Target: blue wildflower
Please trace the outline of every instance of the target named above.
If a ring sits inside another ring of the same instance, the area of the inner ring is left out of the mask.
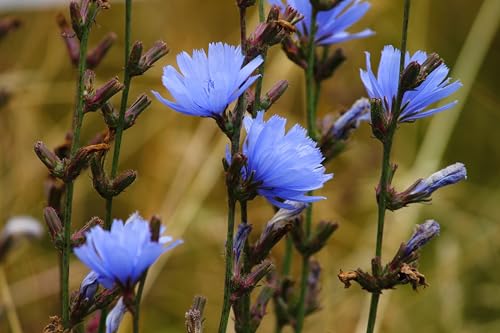
[[[355,39],[367,37],[374,34],[373,30],[367,29],[357,33],[350,33],[345,30],[349,28],[362,18],[371,6],[369,2],[358,0],[344,0],[331,9],[326,11],[320,11],[317,15],[316,21],[317,25],[315,35],[315,42],[319,45],[329,45]],[[312,6],[309,0],[286,0],[285,4],[295,9],[303,15],[304,19],[296,25],[297,29],[301,36],[308,36],[312,18]],[[284,10],[285,6],[281,0],[267,0],[272,5],[276,5]]]
[[[325,174],[325,169],[322,163],[324,157],[314,141],[308,137],[304,128],[299,125],[295,125],[285,135],[285,128],[286,120],[276,115],[272,117],[265,123],[264,118],[264,112],[260,111],[255,119],[248,116],[243,120],[247,136],[243,144],[243,153],[247,158],[247,163],[242,170],[243,179],[251,178],[257,185],[257,193],[265,197],[273,204],[281,208],[294,209],[294,205],[284,203],[285,199],[300,202],[314,202],[325,198],[318,196],[306,196],[306,192],[321,188],[325,182],[332,178],[333,174]]]
[[[331,130],[334,138],[337,140],[345,140],[348,138],[349,132],[358,127],[361,121],[369,120],[370,116],[370,103],[368,99],[364,98],[361,98],[355,102],[350,109],[337,119],[333,126]]]
[[[172,237],[166,236],[160,237],[158,242],[151,240],[151,232],[148,222],[136,213],[129,217],[125,223],[121,220],[114,220],[110,230],[105,230],[99,226],[92,227],[86,234],[86,241],[84,245],[74,249],[75,255],[98,275],[98,282],[109,290],[116,283],[124,288],[132,288],[144,272],[160,255],[182,243],[181,239],[172,242]],[[161,233],[166,229],[162,228]]]
[[[410,195],[414,196],[425,197],[430,197],[433,192],[442,187],[456,183],[467,178],[467,172],[464,164],[460,163],[455,163],[433,174],[426,179],[422,179],[418,181],[415,185],[413,185],[411,190]]]
[[[117,302],[116,304],[106,317],[106,333],[113,333],[117,332],[124,315],[127,309],[125,303],[124,305],[123,297],[120,297]]]
[[[235,101],[257,79],[259,75],[251,76],[252,72],[263,62],[262,56],[258,56],[243,66],[245,59],[239,46],[236,47],[218,42],[209,44],[208,55],[202,50],[194,50],[192,57],[184,51],[177,56],[177,63],[181,73],[171,66],[164,67],[162,81],[165,88],[169,91],[175,102],[165,99],[157,91],[152,92],[160,102],[181,113],[189,115],[205,117],[219,117],[231,102]]]
[[[450,82],[450,78],[448,78],[449,68],[443,63],[442,63],[428,75],[423,82],[414,89],[404,92],[402,103],[401,102],[402,110],[397,121],[402,122],[411,122],[416,120],[450,108],[455,105],[457,101],[452,102],[440,107],[428,109],[430,105],[449,96],[461,87],[462,84],[458,81]],[[376,78],[371,68],[370,53],[366,52],[366,71],[360,69],[360,76],[370,98],[378,98],[383,101],[387,112],[393,112],[392,107],[398,92],[399,81],[400,51],[392,46],[389,45],[384,47],[381,57]],[[408,51],[405,57],[405,67],[411,62],[416,62],[421,65],[427,60],[427,54],[422,51],[417,51],[411,58]]]
[[[440,229],[440,224],[433,220],[427,220],[424,224],[418,225],[415,231],[408,241],[405,246],[405,250],[404,254],[406,256],[416,251],[426,244],[429,241],[437,235],[439,235]]]

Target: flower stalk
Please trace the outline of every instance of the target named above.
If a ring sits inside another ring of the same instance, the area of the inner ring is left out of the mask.
[[[394,107],[394,112],[390,121],[389,127],[383,142],[383,154],[378,197],[378,215],[376,240],[375,257],[380,259],[382,254],[383,235],[384,231],[385,215],[387,204],[388,189],[391,178],[391,169],[390,160],[393,138],[397,126],[399,114],[401,113],[401,105],[404,92],[400,81],[398,91]],[[402,33],[399,74],[400,78],[404,70],[406,50],[408,26],[411,0],[405,0],[404,5],[404,9]],[[373,333],[375,328],[378,304],[380,296],[379,292],[372,293],[366,333]]]
[[[66,183],[66,194],[64,206],[63,225],[63,245],[61,257],[60,275],[61,295],[61,315],[64,327],[69,326],[70,314],[69,272],[69,262],[71,251],[71,224],[74,186],[74,181],[71,180]],[[90,29],[96,9],[95,4],[91,4],[88,15],[85,19],[85,23],[81,26],[80,47],[78,69],[78,79],[76,93],[76,107],[73,115],[72,128],[73,132],[70,153],[70,158],[74,157],[80,145],[80,136],[84,112],[84,93],[85,88],[84,79],[86,68],[86,59]]]
[[[315,57],[315,40],[316,20],[318,12],[314,7],[312,10],[311,23],[309,29],[309,40],[307,54],[307,65],[305,73],[306,85],[306,109],[308,134],[310,138],[316,141],[316,124],[317,120],[316,118],[317,96],[315,91],[320,88],[316,87],[314,75]],[[303,254],[302,261],[302,268],[300,284],[298,308],[295,329],[295,333],[301,333],[303,328],[305,315],[305,307],[308,273],[309,275],[309,256]],[[310,237],[312,221],[312,204],[306,208],[305,227],[305,234],[306,238]],[[312,191],[308,193],[312,196]]]

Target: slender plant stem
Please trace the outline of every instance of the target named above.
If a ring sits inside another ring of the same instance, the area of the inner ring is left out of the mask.
[[[133,332],[135,333],[139,333],[139,327],[140,309],[140,305],[143,292],[145,283],[147,276],[148,271],[146,270],[142,277],[141,278],[138,285],[138,288],[135,299],[135,311],[133,317]]]
[[[316,116],[314,92],[315,88],[314,72],[315,60],[315,45],[314,38],[315,40],[316,21],[317,11],[313,9],[311,20],[311,24],[309,28],[309,33],[310,33],[308,46],[307,49],[307,67],[305,72],[306,86],[306,106],[307,120],[308,134],[312,139],[316,139]]]
[[[390,179],[391,168],[390,161],[393,139],[396,128],[399,115],[401,112],[401,107],[403,96],[403,91],[399,83],[397,95],[393,110],[391,110],[392,116],[391,122],[383,146],[383,154],[378,197],[378,215],[376,241],[375,256],[381,258],[382,251],[384,227],[388,188]],[[404,5],[403,23],[402,30],[399,78],[403,74],[406,49],[411,0],[405,0]],[[372,293],[369,315],[367,326],[367,333],[373,333],[375,328],[378,304],[380,296],[380,293]]]
[[[128,61],[130,53],[131,41],[131,27],[132,5],[132,0],[126,0],[125,27],[124,54],[124,87],[121,99],[118,121],[115,136],[115,142],[110,177],[112,178],[116,177],[119,161],[120,151],[124,126],[125,113],[126,111],[131,80],[130,69],[128,65]],[[108,198],[106,201],[106,211],[105,226],[109,229],[111,225],[113,198]]]
[[[306,108],[308,135],[314,140],[316,140],[316,101],[317,97],[315,91],[316,91],[314,74],[315,58],[315,35],[317,11],[313,9],[311,20],[311,24],[309,28],[309,40],[307,54],[308,58],[306,72],[305,71],[306,87]],[[303,328],[305,315],[305,303],[307,284],[307,279],[309,271],[309,257],[303,255],[299,299],[295,330],[296,333],[301,333]],[[306,210],[305,226],[304,227],[306,239],[310,236],[312,223],[312,205],[309,205]],[[309,195],[313,193],[310,191]]]
[[[63,325],[68,328],[69,322],[69,313],[70,309],[69,298],[69,263],[71,251],[71,222],[74,184],[72,180],[66,183],[66,193],[64,206],[63,225],[63,246],[61,258],[60,282],[61,284],[61,309]],[[83,120],[84,102],[84,76],[86,68],[86,58],[89,32],[91,23],[86,23],[83,27],[81,37],[78,70],[78,79],[76,93],[76,107],[74,112],[72,124],[73,134],[70,152],[70,158],[74,157],[76,152],[79,147],[80,135]],[[96,10],[92,6],[90,10]],[[91,17],[90,13],[88,16]]]
[[[255,96],[252,114],[254,118],[260,110],[261,96],[262,91],[263,81],[265,70],[265,65],[267,54],[267,47],[261,55],[263,59],[262,63],[259,67],[258,72],[260,76],[257,81],[255,91]],[[264,0],[258,0],[259,20],[261,23],[265,21],[264,6]]]
[[[233,243],[234,231],[235,209],[236,201],[232,198],[232,194],[228,192],[228,214],[226,244],[226,248],[225,259],[226,263],[225,272],[225,280],[224,291],[223,304],[219,326],[218,333],[225,333],[227,328],[228,321],[230,309],[230,298],[232,289],[231,285],[231,281],[233,273],[232,267],[233,265]]]
[[[105,332],[106,324],[106,318],[108,314],[108,309],[106,308],[102,308],[100,314],[100,318],[99,322],[98,331],[100,333]]]

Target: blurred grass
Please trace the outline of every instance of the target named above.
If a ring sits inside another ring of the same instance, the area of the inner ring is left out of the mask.
[[[500,40],[496,35],[474,82],[463,82],[470,92],[442,158],[436,162],[441,167],[455,161],[463,161],[469,168],[468,182],[441,191],[434,196],[434,203],[390,215],[385,253],[389,256],[401,241],[408,237],[418,210],[421,219],[433,217],[443,224],[442,236],[424,251],[421,266],[432,287],[415,294],[408,287],[386,293],[380,332],[500,332],[500,269],[494,265],[500,253],[499,200],[500,131],[496,128],[499,119],[497,78],[499,74]],[[121,169],[132,168],[139,170],[139,180],[115,202],[115,216],[124,218],[136,209],[146,216],[156,213],[162,215],[170,231],[184,239],[185,244],[158,263],[149,278],[150,288],[145,298],[142,322],[144,332],[183,332],[184,313],[196,293],[208,296],[206,332],[213,332],[217,325],[222,292],[225,197],[220,161],[226,144],[213,122],[182,116],[155,103],[125,135]],[[44,203],[43,182],[45,171],[32,152],[33,142],[41,140],[52,146],[59,144],[70,123],[74,93],[74,75],[55,24],[55,14],[62,9],[14,13],[23,20],[24,26],[0,43],[0,84],[14,92],[11,104],[0,111],[0,213],[3,221],[14,214],[30,214],[40,218]],[[322,301],[323,310],[309,318],[306,324],[308,332],[353,332],[365,322],[361,311],[368,296],[357,287],[345,291],[336,278],[339,269],[367,268],[372,254],[375,214],[373,187],[377,180],[380,149],[365,125],[354,137],[347,152],[328,167],[336,175],[323,192],[329,198],[315,206],[315,219],[331,219],[341,222],[341,227],[327,248],[318,256],[324,268]],[[156,39],[166,39],[172,51],[161,64],[134,82],[131,96],[160,87],[161,65],[174,64],[178,51],[205,48],[210,41],[222,40],[233,44],[238,42],[237,11],[233,1],[151,1],[139,2],[134,9],[133,39],[142,39],[147,47]],[[56,255],[48,238],[39,243],[18,250],[5,265],[7,280],[25,332],[40,332],[49,316],[58,312]],[[364,50],[370,51],[375,59],[382,46],[390,43],[398,45],[401,7],[397,2],[375,2],[371,11],[358,27],[369,26],[378,32],[374,38],[343,44],[349,60],[326,85],[321,100],[320,115],[343,110],[364,93],[358,75],[358,67],[364,67]],[[439,52],[452,68],[480,7],[481,2],[415,0],[410,26],[410,50],[422,49]],[[271,50],[264,88],[283,78],[290,80],[290,89],[272,110],[294,121],[303,122],[302,73],[288,62],[279,49]],[[401,165],[395,182],[402,187],[427,174],[408,174],[419,161],[415,161],[429,126],[429,119],[410,125],[403,125],[398,133],[394,159]],[[99,17],[92,39],[94,43],[108,31],[115,31],[120,39],[97,72],[100,83],[122,72],[122,27],[123,7],[117,4]],[[89,176],[84,174],[76,185],[74,222],[80,225],[94,215],[102,215],[104,204],[93,192]],[[262,199],[250,204],[250,220],[257,232],[273,212]],[[84,136],[89,137],[103,125],[97,114],[86,118]],[[86,270],[75,260],[72,270],[73,283],[76,288]],[[273,318],[269,314],[261,332],[272,332]],[[0,332],[9,332],[4,313],[0,313]],[[462,68],[469,69],[472,55],[462,60]],[[434,117],[437,123],[450,117],[449,112]],[[272,253],[277,262],[281,258],[282,247]],[[435,143],[447,138],[440,132]],[[475,41],[480,45],[486,41],[482,38]]]

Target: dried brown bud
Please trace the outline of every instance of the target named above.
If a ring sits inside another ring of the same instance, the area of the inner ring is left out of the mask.
[[[88,94],[85,99],[85,112],[92,112],[98,110],[116,94],[124,88],[123,83],[122,85],[116,76],[115,78],[111,79],[107,82],[101,87],[96,90],[94,94]]]
[[[103,152],[109,150],[110,146],[104,143],[86,146],[79,149],[78,150],[75,155],[69,162],[66,167],[63,181],[67,182],[72,181],[79,175],[82,170],[86,168],[91,157],[96,153]]]
[[[141,75],[154,65],[153,64],[166,55],[170,51],[166,43],[162,41],[156,41],[151,48],[147,51],[139,58],[138,57],[142,52],[142,43],[138,42],[134,44],[128,64],[131,76],[136,76]]]
[[[54,208],[50,207],[45,207],[43,213],[44,219],[48,228],[49,232],[51,238],[53,243],[57,245],[57,241],[62,241],[62,234],[63,226],[59,216]]]
[[[143,111],[148,108],[151,103],[151,99],[145,94],[141,94],[136,100],[128,109],[125,114],[125,129],[127,129],[134,125],[136,120]]]
[[[87,66],[91,69],[96,68],[100,63],[116,40],[118,36],[112,32],[106,35],[97,45],[95,48],[90,51],[87,55]]]
[[[64,40],[68,53],[72,65],[76,67],[78,64],[79,60],[80,44],[78,40],[74,31],[70,27],[63,14],[58,14],[56,17],[57,22],[61,32],[61,35]]]
[[[34,147],[35,152],[38,157],[46,166],[51,174],[59,178],[63,176],[64,170],[64,165],[61,159],[41,141],[38,141]]]

